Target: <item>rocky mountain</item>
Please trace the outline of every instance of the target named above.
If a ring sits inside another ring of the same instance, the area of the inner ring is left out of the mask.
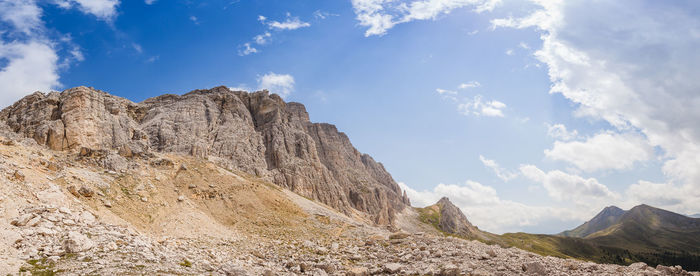
[[[422,208],[418,208],[419,217],[421,221],[432,225],[437,229],[445,233],[471,239],[481,238],[483,234],[478,228],[472,225],[462,211],[450,201],[448,197],[442,197],[436,204]]]
[[[312,123],[303,105],[299,103],[286,103],[277,95],[262,91],[251,93],[230,90],[224,86],[206,90],[198,90],[182,95],[167,94],[136,103],[92,88],[76,87],[64,91],[45,94],[38,92],[28,96],[0,112],[0,123],[5,122],[11,131],[56,151],[118,151],[119,155],[107,155],[103,163],[112,170],[123,170],[124,159],[146,158],[153,152],[182,154],[215,160],[230,168],[263,178],[306,197],[322,202],[349,215],[365,216],[375,224],[391,225],[397,212],[410,205],[409,200],[382,165],[369,156],[355,149],[346,135],[330,124]]]
[[[605,229],[611,226],[617,222],[621,216],[625,214],[625,211],[615,206],[610,206],[605,208],[599,213],[595,217],[574,229],[562,232],[560,235],[570,237],[577,237],[582,238],[601,230]]]
[[[0,275],[430,275],[700,275],[677,266],[649,265],[643,263],[597,264],[577,259],[616,262],[612,259],[593,259],[560,253],[553,258],[535,254],[545,243],[535,241],[509,246],[495,235],[480,231],[446,198],[424,210],[410,207],[390,209],[392,200],[409,204],[398,192],[390,193],[393,181],[380,165],[355,150],[344,135],[331,126],[310,123],[301,105],[289,103],[263,92],[247,93],[217,89],[193,92],[182,96],[166,95],[136,104],[92,89],[78,88],[63,93],[35,94],[0,112]],[[607,253],[586,239],[548,236],[587,247],[569,246],[583,253]],[[390,212],[395,212],[397,230],[366,218],[391,218]],[[348,207],[320,203],[334,197],[346,197]],[[483,243],[469,234],[484,234],[493,239]],[[427,223],[420,221],[424,213],[437,220]],[[334,185],[323,185],[313,177],[322,177]],[[372,203],[387,203],[387,208],[376,208]],[[365,206],[378,212],[365,213],[360,206]]]

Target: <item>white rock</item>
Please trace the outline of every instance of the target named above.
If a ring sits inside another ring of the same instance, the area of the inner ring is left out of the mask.
[[[11,224],[15,226],[25,226],[34,216],[34,214],[25,214],[21,216],[12,221]]]
[[[63,247],[66,252],[71,253],[76,253],[86,251],[94,247],[94,243],[91,239],[84,235],[78,232],[74,231],[70,231],[68,234]]]
[[[403,266],[401,264],[395,263],[388,263],[384,265],[384,272],[389,273],[396,273],[400,272]]]

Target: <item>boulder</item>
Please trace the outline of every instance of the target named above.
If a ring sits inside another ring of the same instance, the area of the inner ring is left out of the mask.
[[[76,253],[86,251],[94,247],[94,243],[91,239],[84,235],[78,232],[74,231],[70,231],[67,235],[63,245],[63,249],[68,253]]]

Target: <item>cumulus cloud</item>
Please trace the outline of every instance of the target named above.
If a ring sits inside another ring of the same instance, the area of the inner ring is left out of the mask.
[[[378,0],[352,0],[352,5],[358,21],[360,25],[367,28],[364,36],[383,35],[397,24],[405,23],[417,20],[424,20],[435,19],[440,15],[449,13],[454,10],[459,8],[470,7],[476,12],[492,11],[502,0],[400,0],[396,1]]]
[[[277,74],[271,72],[258,78],[259,89],[266,89],[271,92],[280,95],[280,97],[284,98],[290,94],[294,90],[295,80],[291,75],[287,74]]]
[[[555,124],[553,125],[548,125],[548,131],[547,133],[550,137],[564,141],[567,141],[575,139],[579,136],[577,130],[568,131],[565,125],[561,124]]]
[[[260,44],[258,45],[263,45],[267,43],[269,38],[271,37],[271,33],[269,32],[265,32],[265,33],[255,36],[254,39],[255,43]]]
[[[531,226],[543,221],[552,219],[571,220],[581,216],[564,209],[548,207],[531,206],[508,200],[501,199],[494,188],[472,181],[466,181],[463,185],[445,184],[439,184],[431,190],[418,191],[399,181],[400,187],[405,190],[413,205],[421,207],[431,205],[437,202],[441,197],[446,196],[465,213],[470,222],[482,229],[490,232],[499,233],[519,231],[525,226]]]
[[[632,168],[636,162],[645,161],[651,159],[654,155],[654,150],[642,136],[635,134],[620,134],[612,132],[602,132],[583,141],[570,141],[568,142],[556,141],[552,149],[545,150],[545,154],[547,158],[568,162],[580,169],[587,172],[591,172],[599,170],[612,169],[620,170]]]
[[[662,148],[666,159],[663,170],[669,180],[686,186],[687,190],[700,190],[700,123],[700,80],[697,76],[697,66],[700,62],[700,19],[692,10],[682,6],[685,2],[677,1],[665,2],[661,5],[654,1],[605,1],[592,3],[588,1],[540,1],[534,1],[538,8],[532,13],[520,18],[505,18],[491,21],[494,27],[535,28],[541,31],[542,48],[535,52],[535,56],[548,67],[549,77],[553,84],[550,92],[559,93],[579,106],[576,115],[605,120],[622,132],[635,129],[642,133],[651,145]],[[634,160],[646,159],[648,155],[646,151],[636,149]],[[629,166],[630,158],[620,155],[625,167]],[[637,138],[632,137],[632,144],[637,144]]]
[[[240,48],[238,51],[239,56],[244,56],[258,52],[258,50],[250,45],[250,43],[244,43],[243,45],[238,48]]]
[[[42,20],[43,10],[38,1],[30,0],[0,0],[0,21],[5,22],[7,27],[0,32],[0,60],[4,61],[0,70],[0,108],[13,103],[24,95],[37,91],[47,92],[60,86],[59,78],[59,71],[66,69],[73,63],[83,61],[85,57],[78,46],[74,45],[71,41],[70,35],[56,34],[47,28]],[[84,13],[93,15],[105,21],[111,21],[117,15],[116,8],[119,4],[119,0],[54,0],[46,2],[64,9],[76,8]],[[61,48],[64,52],[59,55]]]
[[[502,168],[496,161],[488,159],[481,155],[480,154],[479,158],[482,163],[485,166],[493,170],[497,177],[502,180],[506,182],[511,180],[517,177],[517,173],[509,172]]]
[[[700,192],[688,185],[677,185],[670,183],[655,183],[642,180],[635,184],[629,186],[626,191],[628,199],[626,205],[631,206],[637,205],[643,203],[655,206],[664,206],[664,208],[671,209],[680,213],[696,213],[700,208],[700,202],[696,199],[700,196]]]
[[[496,100],[484,101],[482,95],[477,95],[472,99],[467,99],[462,103],[458,105],[458,109],[462,114],[467,115],[485,116],[492,117],[504,117],[503,111],[506,107],[506,104]]]
[[[11,104],[26,94],[38,91],[48,91],[60,85],[58,73],[58,57],[55,51],[48,42],[36,40],[26,42],[14,42],[6,43],[0,42],[0,59],[7,59],[8,63],[0,72],[0,107],[4,107]]]
[[[520,172],[524,177],[541,184],[545,189],[550,197],[558,201],[567,201],[586,206],[596,202],[601,203],[608,202],[619,197],[619,196],[608,189],[608,187],[600,183],[594,178],[584,178],[580,176],[570,174],[557,170],[545,172],[533,165],[520,165]]]
[[[43,27],[43,23],[41,20],[42,11],[33,0],[2,0],[0,3],[0,19],[12,25],[16,30],[25,34],[29,34],[38,29]]]
[[[116,7],[120,4],[119,0],[55,0],[56,4],[63,8],[69,8],[76,7],[83,12],[87,14],[91,14],[103,20],[108,21],[112,21],[117,13]],[[146,4],[151,4],[155,0],[148,1],[150,0],[146,0]]]

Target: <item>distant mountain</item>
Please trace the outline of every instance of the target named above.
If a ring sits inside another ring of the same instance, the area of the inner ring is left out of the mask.
[[[611,226],[617,222],[625,213],[625,211],[615,206],[610,206],[605,208],[592,219],[588,221],[576,228],[572,230],[564,231],[558,235],[569,237],[577,237],[581,238],[585,237],[594,233],[605,229]]]
[[[623,264],[641,261],[651,265],[661,264],[668,265],[680,265],[687,269],[700,270],[700,219],[689,217],[647,205],[639,205],[627,211],[613,206],[607,207],[591,220],[572,230],[563,232],[556,236],[524,234],[526,233],[506,234],[502,236],[507,244],[542,254],[558,256],[564,255],[576,258],[581,258],[599,262],[609,262]]]
[[[688,217],[695,218],[700,218],[700,213],[695,214],[689,215],[688,216]]]
[[[663,250],[672,251],[686,251],[691,253],[700,254],[700,219],[689,217],[646,205],[639,205],[626,212],[620,217],[616,223],[605,229],[586,236],[586,239],[592,240],[601,245],[629,249],[659,251]]]
[[[498,235],[479,230],[476,226],[471,225],[461,212],[447,199],[444,198],[434,205],[418,209],[422,221],[431,224],[443,233],[505,246],[511,246],[543,255],[581,259],[603,263],[629,264],[641,261],[653,266],[660,264],[667,265],[680,265],[687,270],[700,270],[700,219],[689,217],[646,205],[640,205],[626,211],[614,206],[606,207],[593,218],[575,229],[563,232],[557,235],[551,235],[520,233],[509,233]]]

